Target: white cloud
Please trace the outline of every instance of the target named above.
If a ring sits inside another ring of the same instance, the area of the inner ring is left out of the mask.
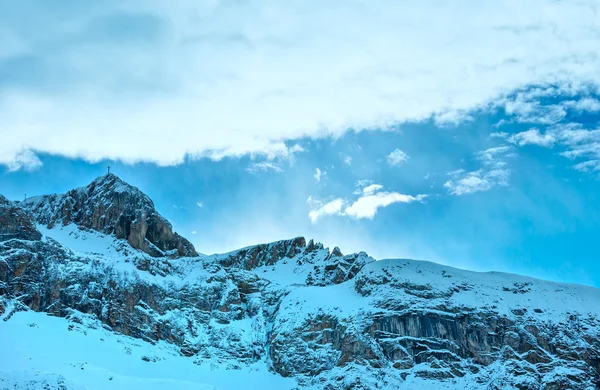
[[[309,213],[309,218],[313,223],[323,216],[330,215],[347,216],[356,219],[373,219],[380,208],[388,206],[395,203],[404,203],[421,202],[428,196],[423,194],[414,196],[393,192],[389,192],[381,191],[384,186],[377,184],[369,184],[360,191],[355,191],[354,194],[360,195],[356,200],[350,201],[342,198],[338,198],[323,205],[311,197],[306,200],[313,208]]]
[[[196,201],[196,205],[201,208],[203,207],[203,203],[198,201],[197,203]]]
[[[343,161],[344,161],[345,164],[349,166],[351,165],[353,160],[351,156],[345,156]]]
[[[594,0],[572,2],[551,0],[439,2],[434,0],[365,2],[294,2],[252,1],[242,2],[208,1],[149,2],[134,0],[126,3],[106,0],[101,7],[79,7],[68,27],[56,22],[65,5],[54,6],[51,14],[42,6],[21,7],[8,1],[0,4],[0,62],[25,52],[36,65],[25,81],[5,66],[6,84],[0,104],[0,163],[17,167],[22,149],[96,161],[106,158],[130,162],[146,161],[164,165],[181,163],[187,157],[216,157],[264,154],[268,159],[289,153],[284,141],[305,137],[337,136],[348,130],[387,128],[392,124],[430,119],[443,123],[464,121],[468,113],[527,85],[600,85],[598,41],[599,28]],[[561,106],[540,114],[525,101],[509,106],[513,113],[550,123],[563,115]],[[142,33],[133,28],[121,31],[106,25],[110,18],[127,22],[127,16],[145,20]]]
[[[377,192],[383,188],[383,186],[378,184],[372,184],[365,187],[364,187],[362,191],[363,195],[371,195],[376,192]]]
[[[391,166],[399,165],[409,160],[410,158],[406,153],[399,149],[396,149],[390,153],[387,157],[387,160],[388,164],[393,165]]]
[[[191,233],[192,235],[196,235],[197,233],[196,229],[195,231],[194,229]]]
[[[600,160],[596,159],[592,160],[590,160],[576,164],[572,167],[575,169],[583,172],[594,171],[600,171]]]
[[[551,130],[555,133],[561,145],[566,149],[560,154],[570,159],[584,159],[585,161],[575,164],[574,168],[581,171],[593,171],[597,170],[598,162],[600,159],[600,129],[584,129],[579,125],[569,125],[561,126]]]
[[[318,208],[309,212],[309,216],[310,220],[314,223],[323,216],[328,215],[336,215],[340,213],[345,202],[343,199],[339,198],[329,202]]]
[[[444,185],[452,195],[460,195],[471,194],[477,192],[489,190],[495,186],[508,184],[508,179],[510,175],[510,171],[506,169],[498,169],[488,170],[480,169],[480,170],[469,172],[463,170],[455,171],[448,174],[453,178],[447,181]]]
[[[37,169],[42,166],[42,163],[38,157],[32,151],[28,150],[21,150],[15,154],[12,159],[6,162],[7,167],[9,172],[19,171],[17,170],[33,171]],[[0,156],[0,163],[2,163],[1,158]]]
[[[568,101],[563,103],[563,106],[582,112],[600,112],[600,101],[594,98],[586,97],[576,101]]]
[[[514,99],[505,99],[504,104],[504,108],[507,115],[514,116],[517,122],[524,123],[531,123],[549,125],[557,123],[564,119],[567,113],[565,109],[560,105],[541,105],[538,101],[526,100],[521,93]]]
[[[475,153],[476,158],[484,163],[484,164],[498,166],[498,164],[504,165],[499,159],[507,155],[511,151],[511,147],[507,146],[500,146],[498,147],[494,147]]]
[[[531,129],[505,137],[509,142],[520,146],[529,145],[535,145],[543,147],[552,147],[556,141],[556,138],[551,134],[546,133],[542,134],[539,129],[535,128],[531,128]]]
[[[513,156],[511,147],[507,146],[500,146],[491,148],[475,153],[475,159],[481,162],[481,168],[474,171],[467,171],[463,169],[456,170],[448,173],[451,179],[444,183],[444,187],[447,188],[449,193],[453,195],[464,195],[489,190],[496,186],[507,186],[511,171],[507,168],[505,158]]]
[[[278,164],[266,161],[262,161],[264,162],[253,163],[249,165],[246,169],[247,172],[255,174],[256,173],[262,172],[266,172],[270,170],[277,172],[283,172],[283,170]]]
[[[320,182],[322,177],[326,175],[326,172],[322,171],[318,168],[316,168],[315,173],[313,176],[317,182]]]
[[[575,169],[583,172],[596,171],[600,157],[600,129],[584,129],[582,125],[578,123],[568,123],[564,124],[557,124],[550,127],[543,133],[534,128],[526,131],[510,135],[507,133],[493,133],[492,136],[505,139],[509,142],[518,146],[529,145],[535,145],[549,148],[555,146],[562,148],[560,155],[573,160],[578,159],[584,159],[572,167]]]
[[[472,116],[467,113],[466,111],[462,110],[457,110],[453,111],[450,111],[439,113],[434,116],[434,121],[436,125],[444,127],[447,126],[455,126],[466,121],[471,121],[473,120]]]
[[[385,207],[395,203],[410,203],[424,200],[427,195],[420,195],[414,196],[402,194],[395,192],[379,192],[366,194],[358,199],[344,210],[344,214],[356,219],[363,219],[361,218],[373,219],[379,208]]]

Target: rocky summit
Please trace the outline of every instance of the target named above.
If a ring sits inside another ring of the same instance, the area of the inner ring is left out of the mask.
[[[476,273],[428,262],[403,259],[375,260],[363,252],[344,255],[337,247],[332,250],[301,237],[246,248],[224,254],[200,256],[190,242],[173,231],[171,224],[157,212],[150,197],[113,175],[105,175],[86,186],[58,195],[47,195],[16,202],[0,197],[0,389],[160,388],[243,389],[524,389],[539,390],[572,389],[600,389],[600,290],[585,286],[554,283],[506,273]]]

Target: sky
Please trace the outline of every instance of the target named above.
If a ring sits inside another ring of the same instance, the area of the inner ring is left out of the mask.
[[[66,191],[83,185],[110,170],[150,195],[159,211],[203,253],[224,252],[249,245],[303,235],[348,253],[362,250],[375,257],[424,259],[473,270],[513,272],[546,279],[600,286],[600,71],[600,5],[595,0],[467,1],[199,1],[57,2],[0,0],[0,193],[11,198]]]

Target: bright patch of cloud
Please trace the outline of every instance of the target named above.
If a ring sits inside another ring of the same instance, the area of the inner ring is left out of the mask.
[[[510,99],[506,99],[504,105],[505,112],[510,116],[514,116],[517,122],[522,123],[531,123],[548,125],[560,122],[567,114],[566,110],[561,105],[542,105],[537,101],[531,101],[525,100],[520,93],[514,100]]]
[[[596,159],[592,160],[590,160],[576,164],[572,167],[575,169],[583,172],[596,171],[600,171],[600,160]]]
[[[313,223],[323,216],[330,215],[347,216],[356,219],[373,219],[379,209],[395,203],[404,203],[421,202],[428,196],[423,194],[414,196],[393,192],[389,192],[381,191],[384,186],[377,184],[370,184],[359,191],[353,192],[360,195],[358,198],[352,201],[342,198],[338,198],[323,205],[311,197],[307,200],[309,204],[315,208],[309,212],[309,218]]]
[[[376,192],[382,189],[383,187],[382,185],[376,184],[372,184],[365,187],[364,187],[362,191],[363,195],[371,195]]]
[[[481,168],[474,171],[468,171],[461,169],[447,173],[451,178],[443,185],[451,195],[464,195],[489,190],[494,187],[499,186],[507,186],[511,171],[505,167],[507,164],[504,158],[512,156],[510,147],[506,146],[500,146],[480,151],[475,154],[475,159],[481,162]]]
[[[576,101],[569,101],[564,103],[564,106],[571,108],[577,111],[584,112],[600,112],[600,101],[594,98],[587,97]]]
[[[395,192],[377,192],[362,196],[344,210],[344,214],[353,218],[358,219],[364,218],[373,219],[379,208],[385,207],[395,203],[410,203],[420,201],[426,198],[426,195],[420,195],[414,196],[402,194]]]
[[[497,147],[494,147],[475,153],[475,158],[480,161],[482,161],[484,165],[488,166],[497,167],[502,166],[505,164],[501,157],[507,156],[511,150],[511,147],[507,146],[501,146]]]
[[[559,154],[572,160],[581,159],[585,160],[573,165],[574,169],[585,172],[598,170],[598,162],[600,159],[600,129],[584,129],[582,125],[578,123],[567,123],[550,126],[543,134],[536,128],[510,135],[507,133],[493,133],[492,136],[505,139],[509,142],[518,146],[531,145],[535,145],[548,148],[557,146],[563,149]]]
[[[187,158],[237,156],[259,153],[269,159],[291,154],[284,141],[304,137],[338,136],[350,129],[387,129],[393,124],[433,119],[438,123],[456,123],[468,119],[468,114],[526,86],[551,84],[563,89],[600,84],[598,41],[599,28],[594,0],[572,2],[551,0],[442,2],[432,1],[333,2],[178,2],[132,1],[126,3],[108,0],[100,7],[79,7],[73,13],[71,1],[48,8],[41,3],[22,8],[17,2],[1,2],[0,64],[3,70],[0,163],[15,169],[37,166],[23,163],[22,149],[96,161],[107,158],[130,162],[146,161],[164,165],[179,164]],[[545,107],[523,99],[503,102],[509,112],[524,121],[551,124],[562,118],[567,107]],[[29,70],[17,64],[25,53]],[[595,102],[582,102],[580,108],[593,109]],[[72,20],[67,29],[55,20]]]
[[[434,120],[435,124],[441,127],[452,126],[456,126],[461,123],[473,120],[472,116],[465,111],[455,110],[457,111],[449,111],[434,115]]]
[[[9,172],[19,171],[17,170],[33,171],[41,167],[42,163],[38,157],[32,151],[28,150],[21,150],[15,154],[11,160],[6,162],[7,167]],[[0,157],[0,163],[2,163],[2,157]]]
[[[196,202],[196,205],[201,208],[203,207],[203,203],[201,202]]]
[[[410,158],[406,153],[399,149],[396,149],[390,153],[387,157],[387,163],[393,166],[400,165],[405,162],[409,160]]]
[[[553,135],[548,133],[542,134],[539,129],[533,127],[532,129],[511,135],[512,136],[506,136],[507,141],[511,143],[519,146],[530,145],[535,145],[543,147],[552,147],[556,141],[556,139]]]
[[[345,202],[342,198],[338,198],[323,205],[314,210],[309,211],[309,217],[311,222],[315,223],[319,219],[324,216],[329,215],[336,215],[340,214],[343,206]]]
[[[474,192],[486,191],[498,185],[507,185],[510,172],[511,171],[502,169],[485,171],[487,170],[480,169],[480,170],[469,172],[462,170],[457,170],[448,174],[453,178],[444,184],[444,185],[452,195],[462,195],[476,193]]]
[[[353,160],[351,156],[347,156],[343,158],[345,159],[343,160],[345,164],[349,166],[351,165]]]

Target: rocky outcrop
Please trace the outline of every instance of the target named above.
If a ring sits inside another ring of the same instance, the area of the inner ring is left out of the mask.
[[[285,258],[292,258],[303,252],[308,248],[304,237],[298,237],[290,240],[284,240],[266,244],[262,244],[238,250],[226,256],[220,260],[221,265],[228,267],[232,267],[250,270],[263,266],[273,265]],[[314,245],[307,249],[310,251],[314,250]]]
[[[307,285],[325,286],[335,284],[339,284],[354,278],[362,269],[366,265],[375,261],[364,252],[355,253],[344,256],[337,246],[330,254],[316,264],[307,276],[306,281]]]
[[[39,240],[41,236],[40,232],[37,230],[30,214],[20,207],[15,203],[8,200],[4,196],[0,195],[0,241],[12,239],[33,240]]]
[[[195,249],[190,242],[173,231],[171,224],[155,210],[152,200],[138,189],[126,183],[113,174],[107,174],[96,179],[86,187],[75,189],[61,195],[47,195],[28,199],[21,205],[33,213],[37,222],[51,228],[58,224],[67,225],[72,223],[84,228],[88,228],[100,232],[114,235],[118,238],[127,240],[132,247],[143,251],[155,257],[168,255],[183,256],[197,256]]]

